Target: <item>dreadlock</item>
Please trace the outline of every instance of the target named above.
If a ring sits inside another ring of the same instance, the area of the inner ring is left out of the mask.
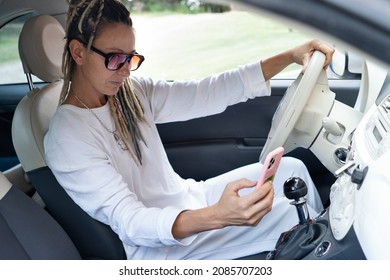
[[[69,44],[71,40],[78,39],[87,43],[87,48],[90,49],[95,37],[99,34],[99,30],[107,23],[120,23],[132,27],[132,22],[129,11],[126,8],[119,0],[67,0],[69,7],[66,24],[66,41],[62,61],[62,69],[64,76],[64,82],[61,93],[60,104],[65,101],[70,91],[72,78],[75,67],[75,63],[69,50]],[[145,142],[138,126],[138,122],[145,121],[143,108],[138,98],[133,89],[130,78],[127,78],[122,86],[119,90],[117,95],[108,97],[108,103],[118,131],[120,138],[135,161],[142,165],[142,156],[139,145],[140,141]]]

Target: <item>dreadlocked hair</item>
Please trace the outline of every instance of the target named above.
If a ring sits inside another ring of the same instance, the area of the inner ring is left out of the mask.
[[[86,43],[88,49],[90,49],[95,37],[99,35],[99,32],[104,25],[112,23],[120,23],[132,27],[132,22],[129,11],[126,8],[119,0],[67,0],[69,7],[66,23],[66,41],[62,61],[62,69],[64,76],[64,83],[61,91],[60,104],[62,104],[67,98],[71,88],[71,82],[75,67],[75,63],[69,50],[69,44],[71,40],[76,39]],[[140,148],[141,141],[146,144],[138,125],[138,122],[145,121],[143,107],[134,91],[130,78],[127,78],[123,85],[115,96],[108,96],[108,103],[121,141],[125,144],[128,151],[137,164],[142,164],[142,154]]]

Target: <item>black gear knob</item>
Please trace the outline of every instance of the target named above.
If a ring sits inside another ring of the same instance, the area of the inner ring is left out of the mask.
[[[289,199],[299,200],[299,199],[304,197],[307,193],[307,188],[306,184],[301,178],[297,177],[292,177],[288,179],[287,179],[284,184],[284,195]]]
[[[310,220],[310,218],[307,206],[305,197],[308,191],[306,184],[301,178],[297,177],[291,177],[285,181],[283,189],[286,197],[293,200],[295,200],[290,203],[295,206],[297,211],[299,222],[301,224],[307,224]]]

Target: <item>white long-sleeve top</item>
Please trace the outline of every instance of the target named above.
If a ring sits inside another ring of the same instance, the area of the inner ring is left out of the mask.
[[[199,81],[178,81],[171,83],[144,78],[132,77],[133,85],[145,111],[146,123],[139,124],[146,143],[140,143],[143,160],[142,166],[137,165],[127,151],[121,149],[111,133],[105,129],[96,117],[89,110],[66,104],[59,107],[52,120],[44,143],[47,162],[59,182],[74,201],[85,211],[94,218],[111,226],[123,242],[128,258],[148,258],[147,248],[162,248],[175,245],[189,245],[196,239],[196,235],[177,241],[172,235],[172,226],[178,214],[185,209],[194,209],[208,206],[203,189],[198,187],[198,183],[191,179],[183,179],[174,171],[169,162],[155,124],[160,123],[186,120],[219,113],[223,111],[230,105],[245,101],[248,99],[271,94],[269,84],[264,79],[259,63],[253,63],[225,73],[209,77]],[[109,129],[115,130],[115,125],[107,104],[92,110]],[[153,258],[164,258],[165,250],[153,250]]]

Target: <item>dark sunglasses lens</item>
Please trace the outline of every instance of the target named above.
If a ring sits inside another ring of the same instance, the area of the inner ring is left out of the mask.
[[[110,56],[106,58],[106,65],[107,69],[112,70],[117,70],[123,67],[123,66],[126,62],[130,61],[130,71],[132,71],[137,70],[144,60],[142,56],[135,54],[136,55],[116,54],[111,54]]]

